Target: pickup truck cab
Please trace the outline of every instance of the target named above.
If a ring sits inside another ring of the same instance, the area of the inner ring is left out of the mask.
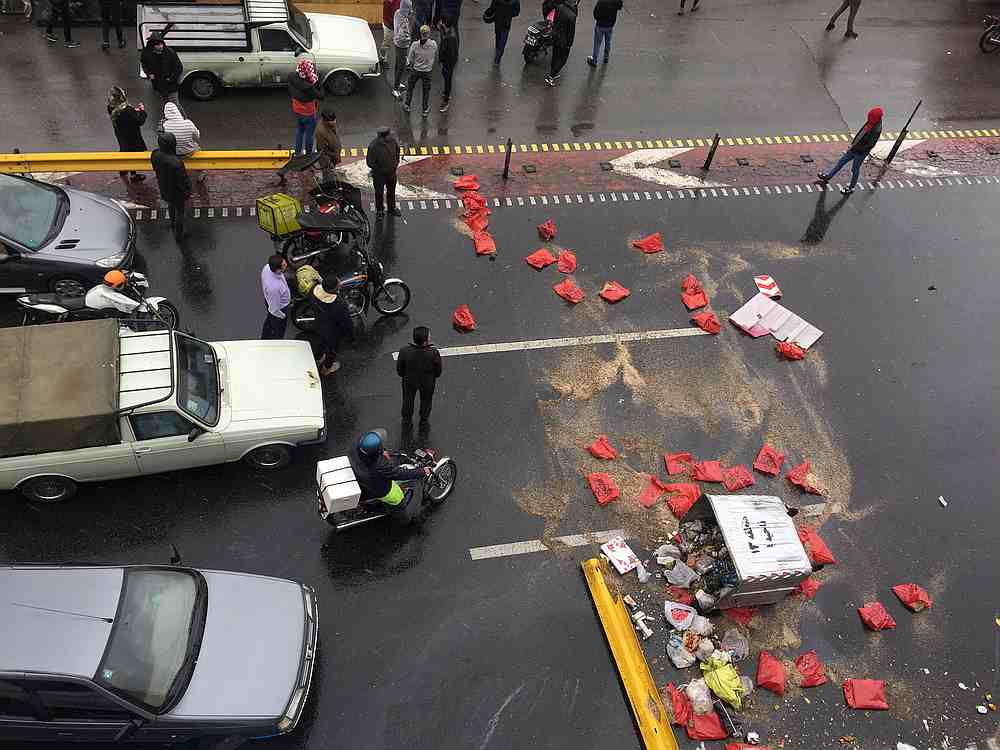
[[[311,58],[325,90],[334,95],[349,95],[355,91],[361,79],[380,76],[381,70],[377,46],[368,24],[362,19],[327,14],[303,13],[289,0],[244,0],[240,2],[195,0],[191,2],[140,3],[137,8],[137,37],[141,50],[153,32],[160,32],[168,45],[177,52],[184,68],[181,83],[192,97],[199,100],[210,100],[227,87],[282,87],[303,56]]]
[[[288,464],[293,447],[325,441],[326,429],[321,386],[309,344],[295,341],[250,341],[206,342],[175,330],[136,332],[111,319],[0,329],[0,350],[17,353],[0,364],[0,491],[17,489],[29,500],[46,504],[67,500],[75,494],[78,483],[117,479],[242,460],[254,469],[279,469]]]

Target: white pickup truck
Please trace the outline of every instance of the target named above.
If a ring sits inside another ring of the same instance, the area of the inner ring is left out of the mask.
[[[326,427],[321,385],[309,344],[297,341],[233,341],[209,343],[177,331],[134,332],[111,319],[0,329],[0,476],[0,490],[19,490],[27,500],[51,504],[72,498],[79,483],[123,478],[242,460],[255,469],[278,469],[288,464],[292,447],[325,441]]]
[[[379,76],[381,71],[377,46],[369,26],[363,19],[327,14],[303,13],[289,0],[163,0],[137,5],[137,39],[141,50],[153,32],[162,34],[165,42],[178,54],[184,68],[181,83],[192,97],[199,100],[212,99],[227,87],[284,87],[289,74],[295,70],[300,59],[312,59],[324,89],[333,95],[348,95],[354,92],[362,78]]]

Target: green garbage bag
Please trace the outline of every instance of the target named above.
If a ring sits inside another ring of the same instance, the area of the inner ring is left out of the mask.
[[[743,689],[740,676],[732,664],[717,658],[710,658],[701,664],[704,680],[714,694],[737,710],[742,709],[742,701]]]

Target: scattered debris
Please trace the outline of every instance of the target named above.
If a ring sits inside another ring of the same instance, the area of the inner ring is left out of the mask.
[[[625,595],[622,600],[633,609],[637,609],[638,605],[634,598],[630,595]]]
[[[676,631],[683,631],[688,629],[697,613],[694,608],[685,604],[668,600],[664,604],[664,614],[667,621]]]
[[[742,465],[738,465],[723,470],[723,481],[727,491],[734,492],[745,488],[754,485],[755,481],[752,474],[746,466]]]
[[[577,304],[583,300],[584,294],[571,278],[566,278],[565,280],[553,286],[553,290],[561,297],[568,302],[572,304]]]
[[[703,714],[713,713],[711,692],[704,678],[700,678],[691,681],[684,689],[685,693],[691,704],[694,714]]]
[[[542,241],[550,241],[554,239],[556,235],[556,226],[553,220],[550,218],[537,227],[539,236]]]
[[[839,742],[843,745],[847,746],[851,746],[855,745],[857,741],[857,737],[853,735],[846,735],[839,738]]]
[[[986,706],[979,704],[981,705],[977,705],[976,710],[981,714],[986,714],[988,710]]]
[[[759,654],[756,678],[757,686],[768,690],[780,696],[784,695],[786,682],[786,674],[784,666],[780,661],[765,650]]]
[[[915,612],[919,612],[932,606],[932,602],[926,590],[914,583],[907,583],[893,586],[892,589],[900,601],[909,609]]]
[[[732,607],[723,611],[725,615],[734,621],[747,627],[757,612],[757,607]]]
[[[828,680],[826,675],[824,666],[817,656],[815,651],[813,650],[799,655],[794,661],[796,667],[803,679],[801,683],[801,687],[813,687],[825,684]]]
[[[835,564],[836,561],[829,548],[812,527],[807,525],[802,525],[798,527],[798,535],[811,561],[816,565]]]
[[[564,249],[559,253],[557,265],[557,270],[562,273],[567,274],[575,272],[577,265],[577,259],[575,253],[569,250]]]
[[[774,476],[779,476],[785,455],[775,449],[770,444],[765,443],[760,450],[753,464],[753,468],[762,473]]]
[[[675,667],[679,669],[684,669],[693,665],[696,659],[694,654],[687,648],[685,647],[684,638],[679,632],[672,632],[669,637],[666,646],[666,653]]]
[[[714,312],[706,311],[692,315],[691,321],[701,329],[713,335],[720,333],[721,329],[721,325]]]
[[[776,350],[777,354],[787,360],[803,360],[805,357],[805,351],[796,344],[787,342],[778,342],[776,345]]]
[[[605,283],[599,294],[604,300],[610,303],[614,303],[618,302],[631,294],[630,290],[616,281],[610,281]]]
[[[682,519],[701,495],[701,490],[698,484],[692,483],[675,483],[666,485],[666,491],[672,494],[667,501],[671,511],[676,518]]]
[[[781,298],[781,291],[776,281],[770,275],[758,275],[754,277],[754,281],[760,293],[772,298]]]
[[[779,341],[791,341],[807,351],[824,333],[764,294],[759,293],[728,317],[730,321],[739,328],[754,338],[769,334]]]
[[[701,714],[695,713],[691,721],[687,727],[687,732],[690,739],[695,740],[719,740],[729,738],[729,732],[723,727],[717,714],[713,710],[710,714]]]
[[[804,491],[811,494],[820,495],[824,494],[822,490],[817,486],[817,480],[815,476],[811,471],[811,465],[809,460],[805,459],[802,463],[790,470],[786,475],[789,482],[799,487]]]
[[[618,452],[610,443],[606,435],[600,434],[588,448],[589,453],[596,458],[608,460],[612,460],[618,458]]]
[[[461,175],[454,183],[454,188],[460,190],[477,191],[481,188],[476,175]]]
[[[885,694],[885,683],[881,680],[859,679],[846,679],[843,684],[843,689],[846,702],[851,708],[867,710],[888,710],[888,705]]]
[[[644,641],[653,635],[653,630],[646,625],[646,619],[654,619],[643,612],[639,611],[632,615],[632,619],[636,627],[641,632]],[[639,568],[641,571],[642,567],[640,564]]]
[[[731,628],[725,632],[720,644],[720,649],[729,653],[734,662],[744,660],[749,654],[749,642],[737,629]]]
[[[874,631],[879,631],[885,629],[892,629],[896,627],[895,621],[880,602],[875,601],[867,603],[858,609],[861,618],[867,627]]]
[[[540,248],[526,257],[525,261],[535,269],[540,270],[556,262],[556,258],[552,254],[547,248]]]
[[[660,252],[664,250],[664,246],[660,232],[657,232],[632,242],[632,246],[640,250],[646,254],[652,254]]]
[[[701,669],[706,683],[713,694],[737,710],[742,710],[742,701],[743,689],[740,676],[732,664],[714,655],[701,663]]]
[[[587,481],[597,501],[601,505],[605,505],[619,498],[620,494],[619,490],[613,479],[609,474],[602,472],[594,472],[587,475]],[[611,541],[619,540],[623,545],[624,543],[620,536]]]
[[[682,301],[689,310],[694,310],[708,305],[708,299],[700,282],[690,273],[681,283],[682,295]]]
[[[659,478],[652,475],[648,475],[648,481],[647,485],[640,494],[637,501],[645,508],[650,508],[658,502],[663,494],[667,492],[667,484],[663,483]]]
[[[639,566],[640,562],[623,538],[619,537],[614,537],[601,545],[600,550],[605,554],[609,561],[615,568],[619,574],[624,575]]]
[[[943,507],[947,507],[948,503],[943,496],[939,496],[938,500],[940,505]]]
[[[492,236],[486,229],[474,232],[473,237],[476,255],[487,255],[496,254],[497,250],[495,242]]]
[[[667,453],[663,454],[665,464],[668,475],[675,475],[690,472],[691,464],[691,454],[687,452],[681,452],[677,453]]]
[[[672,682],[667,684],[667,690],[670,695],[672,712],[671,723],[680,726],[686,726],[693,716],[693,710],[690,701],[685,693],[679,689]]]
[[[821,582],[811,576],[800,583],[794,593],[803,595],[808,599],[813,599],[821,585]]]
[[[959,688],[964,691],[969,689],[968,688],[964,682],[959,682],[958,685]]]
[[[476,322],[467,304],[462,304],[454,311],[452,321],[455,328],[461,332],[469,332],[476,329]]]
[[[714,483],[723,483],[723,478],[721,464],[719,460],[708,460],[694,463],[692,467],[691,478],[698,481],[704,481]]]

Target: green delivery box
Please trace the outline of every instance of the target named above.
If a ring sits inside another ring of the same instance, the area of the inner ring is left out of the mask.
[[[259,226],[273,236],[286,236],[298,231],[300,227],[296,219],[297,215],[302,211],[301,203],[293,197],[285,194],[276,194],[268,196],[259,197],[256,202],[256,209]]]

